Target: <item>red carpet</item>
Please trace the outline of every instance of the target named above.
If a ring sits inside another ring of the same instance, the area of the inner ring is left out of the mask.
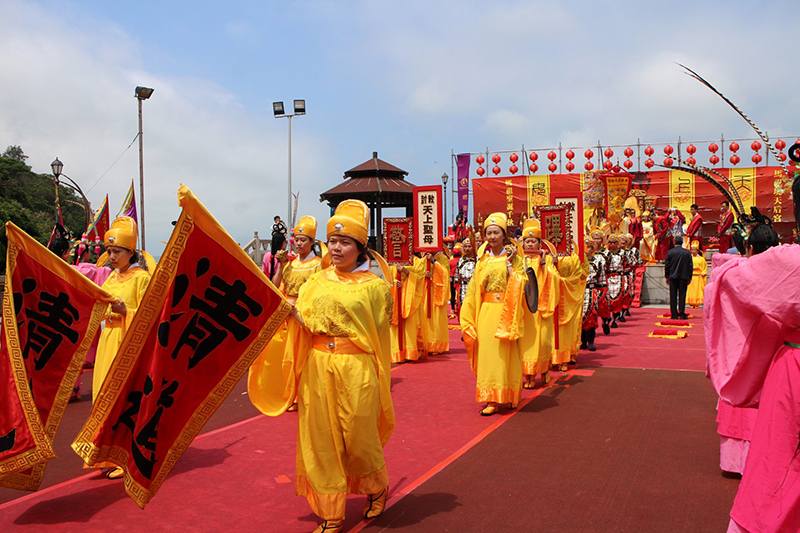
[[[109,482],[95,472],[32,494],[16,493],[21,497],[0,506],[0,522],[20,530],[43,531],[156,531],[181,528],[193,531],[311,531],[317,522],[304,499],[293,495],[296,415],[290,413],[277,418],[257,417],[202,435],[192,445],[144,512],[127,497],[119,481]],[[509,422],[529,420],[509,412],[493,417],[478,417],[480,405],[474,401],[475,378],[470,372],[458,329],[450,331],[451,353],[394,368],[392,378],[397,428],[386,449],[392,503],[406,501],[399,496],[448,471],[457,471],[480,459],[469,451]],[[598,352],[581,351],[578,357],[580,368],[570,370],[565,378],[545,389],[523,391],[523,399],[535,398],[528,406],[558,407],[557,396],[583,387],[582,380],[594,380],[592,367],[652,368],[702,371],[705,367],[701,315],[697,312],[691,337],[681,340],[648,339],[647,335],[664,309],[633,309],[633,316],[608,336],[597,335]],[[578,419],[565,418],[553,423],[538,419],[533,428],[545,435],[553,434],[559,423],[580,434]],[[365,497],[350,497],[345,530],[366,525],[359,518]],[[599,449],[583,448],[580,443],[569,442],[566,449],[578,449],[599,464],[610,459]],[[621,404],[615,417],[644,417],[641,407],[634,402]],[[473,481],[458,477],[451,492],[461,494],[474,488]],[[706,447],[702,455],[712,471],[717,465],[718,457]],[[524,469],[500,447],[495,453],[507,460],[509,469]],[[517,509],[519,502],[510,501],[496,509],[500,514]],[[553,472],[553,456],[546,456],[540,472]],[[613,503],[598,493],[596,497],[609,504],[608,513],[616,514]],[[713,405],[702,405],[710,421],[714,419]],[[705,387],[705,378],[695,380],[693,387]],[[464,522],[454,529],[474,531]],[[7,494],[7,489],[0,489],[0,497]],[[653,480],[655,493],[660,481]],[[522,412],[530,410],[523,401]],[[244,397],[227,399],[242,402]],[[556,416],[560,409],[549,409]]]

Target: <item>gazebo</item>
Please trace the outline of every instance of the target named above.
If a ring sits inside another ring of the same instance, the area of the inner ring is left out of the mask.
[[[364,201],[369,207],[371,212],[369,246],[382,253],[382,215],[382,208],[405,208],[407,217],[413,216],[413,184],[405,180],[408,173],[378,158],[378,152],[373,152],[372,158],[357,166],[345,172],[343,177],[345,181],[320,195],[320,202],[327,201],[332,211],[343,201],[347,199],[356,199]]]

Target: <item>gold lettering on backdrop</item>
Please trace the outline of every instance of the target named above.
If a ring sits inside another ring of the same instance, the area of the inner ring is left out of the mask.
[[[557,246],[562,242],[564,235],[561,221],[561,217],[557,214],[549,214],[545,216],[545,239],[548,240]]]

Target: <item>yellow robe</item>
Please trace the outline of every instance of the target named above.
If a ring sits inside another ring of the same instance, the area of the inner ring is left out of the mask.
[[[295,491],[307,498],[314,513],[324,519],[344,518],[346,494],[376,494],[388,487],[388,477],[382,449],[393,432],[395,420],[390,393],[390,328],[393,304],[389,285],[370,271],[346,273],[331,267],[311,276],[301,288],[296,304],[306,326],[302,326],[294,319],[289,321],[285,358],[276,355],[265,363],[272,371],[267,373],[263,385],[261,411],[273,417],[283,413],[296,397],[298,404],[298,440]]]
[[[95,401],[105,378],[121,345],[124,336],[138,309],[150,280],[150,273],[139,267],[130,267],[124,273],[114,270],[101,287],[116,298],[120,298],[126,305],[127,311],[125,316],[112,313],[110,304],[105,315],[105,324],[99,339],[93,373],[92,390],[92,400]]]
[[[507,272],[506,255],[494,256],[485,253],[478,261],[460,312],[463,338],[473,373],[477,376],[476,401],[483,402],[510,403],[516,407],[520,398],[522,379],[522,369],[517,340],[523,335],[523,290],[526,279],[521,258],[516,255],[512,263],[513,271],[510,277]]]
[[[422,334],[426,341],[426,349],[428,353],[434,354],[447,352],[449,348],[449,334],[447,312],[450,292],[449,265],[447,256],[440,254],[433,265],[432,290],[430,295],[425,291],[425,306],[422,310],[424,317],[421,324],[428,330]],[[431,318],[427,319],[427,299],[431,295]]]
[[[536,313],[532,313],[528,310],[527,305],[523,306],[524,326],[524,334],[519,340],[519,347],[522,363],[522,375],[529,375],[545,373],[550,369],[552,353],[554,345],[554,312],[560,298],[559,275],[552,262],[552,257],[546,256],[545,265],[541,265],[539,256],[525,257],[526,266],[533,268],[536,274],[539,291],[538,309]]]
[[[707,263],[704,257],[698,254],[692,258],[693,266],[693,276],[687,290],[686,302],[688,306],[698,307],[704,303],[704,289],[706,284],[707,268]]]
[[[643,264],[651,264],[656,263],[655,254],[656,244],[654,235],[653,222],[649,221],[642,221],[643,232],[643,236],[640,243],[640,253]]]
[[[585,287],[589,271],[589,265],[587,261],[581,262],[578,255],[574,254],[568,257],[560,257],[557,266],[560,277],[560,298],[557,310],[558,332],[558,346],[554,346],[552,354],[552,364],[557,365],[569,362],[578,352]]]
[[[407,276],[402,279],[402,288],[398,289],[393,284],[392,291],[394,306],[391,329],[391,357],[393,363],[398,363],[417,360],[425,352],[424,347],[419,347],[418,343],[420,324],[420,312],[424,289],[424,270],[418,271],[413,267],[409,267]],[[391,266],[392,278],[397,280],[397,267]],[[403,335],[403,350],[400,350],[399,336]],[[424,265],[424,263],[417,263],[417,265]]]
[[[248,375],[248,395],[253,405],[264,413],[266,401],[262,396],[264,389],[264,384],[268,379],[266,374],[270,371],[267,361],[283,358],[285,352],[288,321],[273,337],[267,346],[251,365]],[[301,261],[298,257],[284,266],[280,288],[286,297],[293,302],[297,299],[300,289],[313,273],[320,271],[321,267],[321,258],[314,256],[306,261]],[[287,368],[292,364],[286,360],[283,366]]]

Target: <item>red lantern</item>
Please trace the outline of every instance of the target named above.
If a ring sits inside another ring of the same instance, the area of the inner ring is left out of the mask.
[[[496,165],[497,164],[501,161],[501,157],[497,154],[494,154],[492,157],[492,163],[493,161]]]
[[[565,167],[568,172],[572,172],[574,170],[575,166],[573,162],[570,161],[566,163]]]
[[[534,163],[533,163],[529,165],[529,169],[532,174],[534,174],[536,173],[538,169],[538,165]]]
[[[709,159],[710,163],[713,165],[714,165],[718,164],[720,160],[719,156],[715,155],[712,155]]]
[[[633,155],[634,151],[629,147],[627,147],[624,151],[624,155],[628,158],[629,158]]]
[[[557,165],[554,163],[550,163],[548,166],[549,171],[552,173],[554,173],[557,169]]]
[[[781,139],[780,139],[775,143],[775,147],[779,150],[781,150],[785,149],[786,145],[786,142]]]
[[[614,154],[613,150],[611,148],[607,148],[604,152],[605,157],[608,159],[612,158]]]
[[[719,147],[716,143],[711,143],[708,148],[708,149],[711,153],[715,153],[718,151]]]
[[[476,158],[476,162],[480,165],[481,165],[485,162],[485,158],[481,155],[480,155]]]
[[[644,164],[648,168],[652,168],[654,165],[655,164],[653,160],[651,159],[647,159]]]
[[[519,159],[516,153],[512,153],[510,157],[510,159],[512,163],[516,163],[518,160]]]
[[[584,167],[586,171],[591,171],[593,168],[593,164],[592,162],[589,162],[585,163]]]
[[[613,164],[612,170],[613,172],[618,173],[621,171],[621,167],[617,164],[615,164],[614,166]]]
[[[550,161],[554,161],[556,159],[557,155],[554,151],[550,151],[547,155],[547,156]]]
[[[696,160],[694,157],[690,157],[688,158],[687,158],[686,162],[691,165],[696,165]]]
[[[696,148],[693,144],[689,144],[686,149],[687,153],[688,153],[691,155],[692,155],[696,152]]]
[[[492,168],[492,172],[496,175],[500,173],[501,171],[500,167],[499,166],[495,166]]]
[[[647,146],[645,150],[645,154],[649,157],[650,157],[654,154],[654,150],[651,146]]]
[[[781,162],[785,162],[787,158],[787,155],[785,153],[781,153],[780,152],[779,157],[781,161]]]
[[[672,146],[670,145],[666,145],[663,150],[666,155],[668,156],[672,154],[674,150]]]
[[[566,158],[570,160],[574,158],[575,156],[575,155],[574,151],[570,149],[565,154]]]
[[[613,166],[613,164],[610,160],[606,160],[603,164],[603,167],[607,170],[611,170]]]
[[[759,154],[757,153],[752,156],[751,160],[757,165],[761,162],[762,158],[763,157]]]
[[[536,152],[532,152],[529,156],[529,159],[533,162],[534,162],[538,159],[538,155]]]
[[[751,149],[756,152],[761,149],[762,146],[760,142],[756,140],[752,143],[751,144]]]
[[[671,157],[667,157],[664,161],[664,165],[670,167],[673,165],[674,161]]]
[[[509,170],[511,173],[512,174],[516,174],[518,171],[519,170],[517,166],[516,165],[512,165],[509,169]]]
[[[594,155],[593,151],[591,149],[587,149],[584,154],[586,159],[591,159]]]
[[[739,156],[734,154],[730,157],[730,161],[733,165],[737,165],[740,161],[740,157]]]
[[[476,173],[480,176],[482,177],[485,173],[485,171],[484,167],[479,167],[476,169]]]
[[[738,143],[734,142],[732,142],[729,147],[730,150],[735,153],[736,152],[739,150],[739,146]]]
[[[632,161],[629,159],[628,159],[623,162],[623,166],[627,169],[631,169],[633,165]]]

